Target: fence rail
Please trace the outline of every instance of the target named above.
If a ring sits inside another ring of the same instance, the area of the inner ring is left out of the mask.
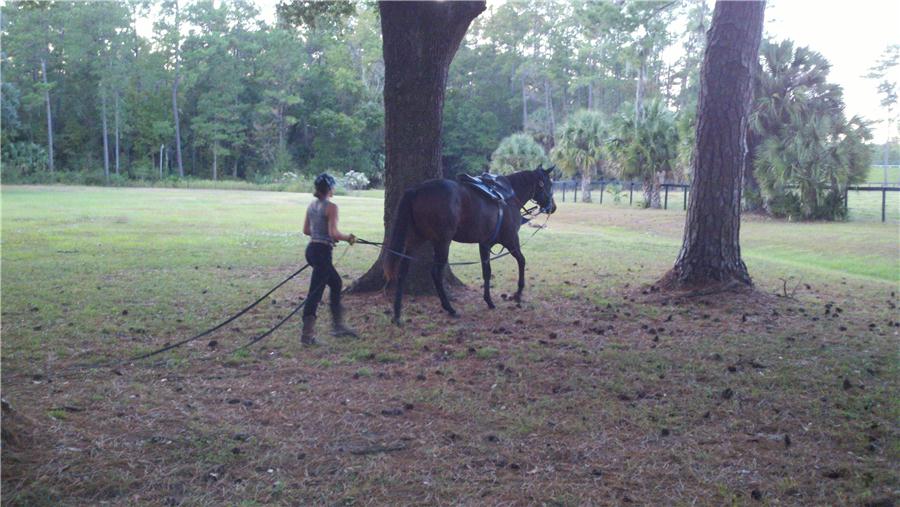
[[[603,204],[604,194],[608,188],[619,188],[621,192],[628,192],[628,206],[634,205],[634,191],[643,192],[643,183],[634,181],[604,180],[590,181],[590,188],[592,195],[594,190],[599,190],[599,204]],[[844,192],[844,208],[849,211],[849,192],[881,192],[881,222],[887,222],[887,203],[889,193],[900,192],[900,186],[884,186],[873,184],[850,185]],[[583,194],[582,182],[574,180],[561,180],[553,182],[553,192],[555,197],[561,192],[562,201],[566,202],[568,197],[574,202],[578,202],[578,195],[581,190]],[[682,209],[686,211],[689,199],[690,185],[683,183],[664,183],[660,184],[661,192],[662,209],[668,209],[670,189],[678,189],[682,195]]]

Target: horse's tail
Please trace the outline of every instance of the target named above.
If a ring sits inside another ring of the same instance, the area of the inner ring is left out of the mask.
[[[398,253],[404,254],[405,242],[409,227],[412,222],[412,202],[415,195],[414,190],[410,189],[405,191],[400,200],[395,212],[390,237],[387,245],[389,250],[385,252],[383,263],[384,276],[389,283],[397,277],[400,262],[402,259]]]

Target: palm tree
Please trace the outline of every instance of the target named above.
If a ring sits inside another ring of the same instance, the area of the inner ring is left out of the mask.
[[[490,170],[496,174],[510,174],[515,172],[533,169],[548,162],[548,160],[543,147],[528,134],[522,133],[515,133],[503,139],[491,156]]]
[[[551,152],[551,157],[556,165],[569,177],[581,174],[582,184],[582,202],[591,202],[590,182],[600,170],[605,154],[604,145],[608,135],[602,112],[587,110],[580,110],[569,117],[566,122],[557,130],[556,139],[557,143]]]
[[[787,40],[777,44],[766,40],[761,47],[761,60],[755,83],[755,96],[748,146],[753,163],[753,180],[758,181],[760,196],[766,209],[776,215],[834,219],[843,215],[842,194],[847,185],[861,180],[869,166],[871,156],[863,145],[871,136],[866,123],[857,117],[847,120],[843,113],[844,105],[841,87],[826,82],[830,64],[822,55],[803,47],[795,47],[791,41]]]
[[[678,155],[678,135],[674,114],[666,108],[660,99],[655,99],[646,106],[643,118],[636,122],[631,105],[624,104],[620,115],[614,123],[613,130],[614,137],[609,144],[609,149],[613,156],[622,178],[636,178],[642,180],[645,197],[645,205],[654,208],[660,208],[660,188],[662,181],[670,175]]]

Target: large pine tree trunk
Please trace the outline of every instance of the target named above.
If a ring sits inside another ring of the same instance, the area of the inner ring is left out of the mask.
[[[692,165],[693,180],[682,249],[674,266],[662,281],[670,287],[690,287],[735,283],[751,285],[751,279],[740,253],[739,237],[741,205],[742,177],[747,147],[746,140],[752,93],[752,76],[758,56],[766,2],[731,2],[721,1],[716,4],[702,67],[694,157]]]
[[[54,152],[53,129],[53,125],[51,107],[51,103],[49,93],[49,86],[47,77],[46,60],[42,58],[41,63],[42,79],[44,86],[44,96],[46,107],[47,126],[48,148],[48,155],[49,171],[54,173]]]
[[[422,2],[379,2],[381,18],[385,72],[384,96],[385,112],[385,189],[384,222],[386,235],[390,229],[396,207],[405,190],[426,180],[442,177],[441,156],[442,115],[446,83],[449,66],[470,24],[485,8],[485,1]],[[412,262],[407,280],[408,292],[430,294],[433,290],[429,270],[434,251],[427,244],[410,254],[429,262]],[[381,290],[385,282],[380,258],[356,284],[356,291]],[[448,268],[446,276],[453,278]]]

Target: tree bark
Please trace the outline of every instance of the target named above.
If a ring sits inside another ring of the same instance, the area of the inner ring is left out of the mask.
[[[526,88],[526,79],[523,74],[522,81],[522,110],[523,118],[522,131],[526,130],[528,119],[527,97]]]
[[[213,159],[212,174],[212,178],[215,182],[217,179],[217,153],[218,149],[216,144],[214,144],[212,149]]]
[[[654,175],[646,179],[642,182],[644,197],[644,205],[649,208],[656,209],[661,208],[660,189],[660,184],[658,176],[655,173]]]
[[[179,8],[178,1],[176,0],[175,5],[175,30],[176,34],[175,49],[175,67],[172,91],[172,102],[175,134],[176,156],[179,174],[179,177],[184,177],[184,172],[182,156],[180,130],[180,126],[177,97],[179,81],[180,59],[180,37]]]
[[[384,213],[385,239],[389,232],[396,206],[405,190],[426,180],[442,177],[441,157],[442,113],[449,66],[470,24],[486,7],[484,1],[434,2],[382,2],[378,3],[381,17],[385,73],[384,95],[385,113],[385,196]],[[430,277],[430,265],[434,250],[427,244],[410,254],[428,262],[412,262],[407,280],[407,291],[414,293],[433,293],[433,287]],[[381,290],[385,283],[382,267],[383,253],[370,269],[355,285],[357,291]],[[450,280],[456,280],[447,268],[446,275]]]
[[[53,125],[50,99],[49,92],[49,86],[47,77],[46,60],[42,58],[41,62],[42,78],[44,86],[44,97],[46,105],[47,128],[48,146],[48,155],[49,169],[52,174],[54,171],[54,152],[53,129]]]
[[[646,57],[645,50],[641,49],[639,54],[640,62],[635,94],[635,124],[637,125],[641,123],[643,119],[643,93],[646,70]]]
[[[109,184],[110,180],[109,155],[108,130],[107,121],[107,116],[106,91],[101,89],[101,116],[103,144],[104,175],[106,183]]]
[[[118,92],[115,95],[115,114],[114,118],[115,124],[115,171],[116,175],[120,175],[120,126],[119,122],[120,118],[119,113],[119,97]]]
[[[555,135],[556,129],[555,118],[549,79],[545,78],[544,82],[545,98],[545,106],[548,112],[549,118],[549,132],[550,146],[547,150],[555,145]]]
[[[588,168],[582,171],[581,189],[582,191],[582,202],[587,203],[592,202],[591,191],[591,172]]]
[[[674,266],[661,282],[668,287],[698,287],[722,284],[753,285],[741,256],[739,240],[743,168],[746,158],[748,124],[752,95],[752,77],[757,59],[764,17],[765,2],[731,2],[721,1],[716,4],[702,67],[691,193],[682,248]]]

